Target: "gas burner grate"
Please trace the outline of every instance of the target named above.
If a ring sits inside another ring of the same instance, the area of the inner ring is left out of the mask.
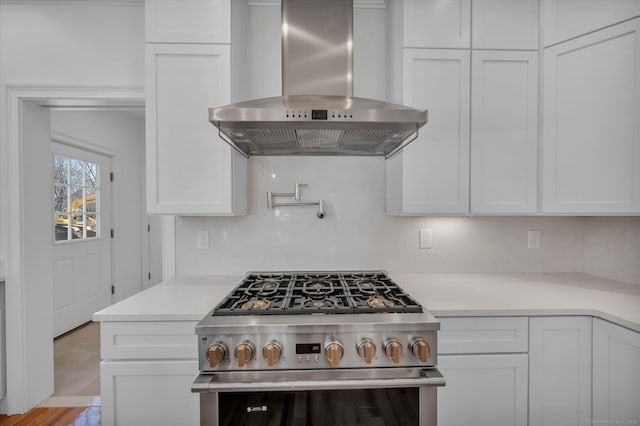
[[[387,312],[404,313],[423,313],[422,306],[418,303],[384,273],[379,271],[362,272],[324,272],[250,273],[243,280],[213,311],[213,315],[280,315],[284,314],[369,313]]]

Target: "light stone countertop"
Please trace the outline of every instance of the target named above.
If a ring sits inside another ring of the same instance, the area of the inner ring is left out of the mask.
[[[640,332],[640,285],[633,285],[579,273],[525,274],[403,274],[389,273],[390,277],[437,317],[466,316],[524,316],[579,315],[595,316]],[[217,276],[184,276],[166,281],[95,313],[92,318],[97,321],[198,321],[218,304],[242,279],[243,275],[229,276]]]

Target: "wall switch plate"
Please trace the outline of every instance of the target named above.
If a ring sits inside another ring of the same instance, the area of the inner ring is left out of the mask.
[[[432,230],[430,229],[420,229],[419,232],[419,248],[424,249],[431,249],[432,247]]]
[[[207,249],[210,247],[209,238],[209,231],[205,230],[203,231],[197,231],[196,234],[196,248],[201,249]]]
[[[528,248],[533,249],[540,249],[541,231],[537,230],[536,230],[529,230],[528,233]]]

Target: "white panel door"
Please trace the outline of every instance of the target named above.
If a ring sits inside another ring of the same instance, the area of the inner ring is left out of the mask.
[[[404,0],[404,38],[403,47],[444,48],[470,48],[471,0]]]
[[[537,50],[538,46],[538,0],[474,0],[472,10],[472,43],[474,49],[504,49]]]
[[[544,55],[544,119],[543,142],[543,213],[586,214],[640,214],[640,110],[640,18],[545,49]]]
[[[84,323],[90,321],[93,313],[111,304],[111,238],[110,157],[53,142],[52,147],[54,162],[54,241],[53,245],[54,337],[62,334]]]
[[[589,426],[593,424],[591,420],[591,369],[592,317],[532,317],[530,321],[529,372],[529,426],[561,426],[578,425]]]
[[[594,318],[593,323],[593,424],[640,424],[640,333],[619,326],[600,319]]]
[[[527,426],[527,354],[492,354],[490,355],[455,355],[439,356],[439,368],[446,380],[446,386],[438,389],[438,426],[448,426],[472,425],[477,426]]]
[[[431,214],[467,214],[469,205],[469,121],[470,79],[470,52],[462,50],[404,49],[403,102],[409,105],[428,110],[428,123],[420,129],[420,137],[406,148],[392,162],[401,162],[397,183],[388,184],[388,213],[412,215]],[[394,197],[402,205],[393,207]],[[387,179],[396,181],[392,171]]]
[[[230,45],[146,44],[146,83],[147,205],[149,213],[195,215],[201,214],[214,215],[246,214],[246,161],[218,136],[217,129],[208,121],[208,109],[230,103]]]
[[[586,34],[640,15],[640,0],[542,0],[544,29],[544,47],[568,40],[574,37]]]
[[[471,146],[471,214],[534,214],[537,210],[538,101],[538,52],[512,51],[474,51],[472,55],[472,98],[471,117],[472,123]]]

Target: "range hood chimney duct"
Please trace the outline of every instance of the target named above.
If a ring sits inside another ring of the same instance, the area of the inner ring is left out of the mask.
[[[347,155],[392,156],[418,137],[418,129],[427,122],[427,111],[370,99],[353,97],[353,0],[282,0],[282,78],[283,96],[253,100],[209,109],[210,120],[219,130],[219,136],[245,157],[253,155]]]

